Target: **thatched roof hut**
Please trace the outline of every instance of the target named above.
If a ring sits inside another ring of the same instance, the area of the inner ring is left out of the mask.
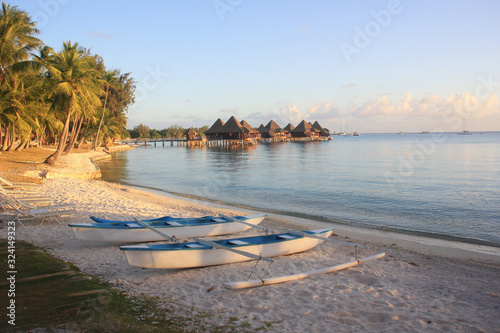
[[[218,132],[225,124],[219,117],[214,124],[204,133],[207,135],[217,135]]]
[[[218,130],[217,129],[217,134],[224,139],[229,139],[227,140],[236,139],[243,139],[247,137],[248,129],[245,130],[244,128],[234,116],[232,116],[224,125],[223,127]]]
[[[197,139],[198,134],[193,128],[189,128],[189,129],[185,131],[184,136],[185,136],[187,140],[193,140]]]
[[[263,138],[285,138],[289,136],[289,131],[283,129],[272,120],[266,125],[266,126],[260,129]]]
[[[314,128],[313,128],[312,124],[307,122],[304,119],[296,128],[290,131],[292,137],[318,137],[320,131]]]
[[[289,132],[290,132],[296,128],[290,123],[283,128],[288,131]]]
[[[249,123],[244,120],[243,119],[240,123],[247,132],[248,137],[253,138],[257,138],[261,136],[261,133],[250,125]]]
[[[321,136],[330,136],[330,133],[328,129],[321,126],[318,121],[315,121],[313,125],[311,126],[315,129],[319,130]]]

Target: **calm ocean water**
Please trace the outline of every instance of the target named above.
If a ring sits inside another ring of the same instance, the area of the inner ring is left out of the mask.
[[[261,209],[273,212],[368,227],[384,228],[442,238],[500,246],[500,132],[459,135],[454,133],[416,134],[364,134],[358,137],[344,137],[334,136],[331,142],[261,144],[248,148],[205,147],[198,148],[151,146],[114,154],[113,159],[99,162],[104,180],[149,188],[236,205]]]

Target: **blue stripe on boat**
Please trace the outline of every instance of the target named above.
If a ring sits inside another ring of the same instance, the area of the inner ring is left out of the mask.
[[[289,234],[291,233],[285,233],[281,234],[277,234],[264,236],[254,236],[213,241],[216,243],[232,248],[243,248],[247,246],[251,246],[260,244],[264,244],[286,242],[292,240],[304,238],[304,236]],[[193,242],[187,243],[172,243],[164,244],[142,245],[136,245],[120,246],[120,250],[133,251],[163,251],[192,250],[211,249],[212,247]],[[303,231],[312,235],[317,235],[334,229],[332,228],[328,228],[324,229]],[[230,243],[234,241],[244,242],[247,244],[238,245]]]

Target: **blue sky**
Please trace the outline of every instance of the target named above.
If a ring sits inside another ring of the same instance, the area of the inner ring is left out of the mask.
[[[283,127],[289,123],[296,125],[303,119],[310,121],[317,120],[332,131],[351,128],[359,132],[461,131],[464,119],[467,129],[473,131],[500,130],[500,45],[499,41],[500,23],[500,1],[395,1],[337,1],[251,0],[133,1],[24,0],[7,2],[29,12],[33,19],[39,22],[40,38],[48,45],[59,51],[64,40],[76,42],[102,56],[108,68],[118,68],[123,72],[131,72],[137,83],[136,103],[129,111],[129,129],[141,123],[160,130],[176,123],[184,127],[210,125],[219,117],[225,121],[232,115],[256,127],[273,119]]]

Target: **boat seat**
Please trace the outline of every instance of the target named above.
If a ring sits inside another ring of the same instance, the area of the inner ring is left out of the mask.
[[[227,220],[220,218],[212,218],[212,221],[215,222],[227,222]]]
[[[130,228],[138,228],[142,227],[142,226],[136,223],[127,223],[126,226]]]
[[[229,244],[236,245],[246,245],[250,243],[244,241],[238,240],[232,240],[228,241]]]
[[[282,235],[277,235],[277,238],[286,239],[292,239],[297,238],[291,235],[285,234]]]
[[[186,247],[191,248],[204,248],[206,247],[200,244],[195,243],[191,243],[189,244],[185,244]]]
[[[175,221],[166,221],[165,223],[171,226],[181,226],[183,225]]]

